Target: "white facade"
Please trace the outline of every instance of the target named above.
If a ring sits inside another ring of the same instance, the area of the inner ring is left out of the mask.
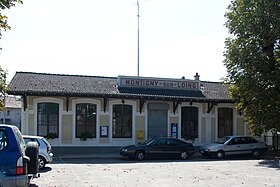
[[[0,111],[0,119],[1,123],[3,123],[17,126],[17,127],[21,128],[21,101],[16,98],[17,97],[11,96],[9,96],[5,98],[5,105],[6,109],[4,111]]]

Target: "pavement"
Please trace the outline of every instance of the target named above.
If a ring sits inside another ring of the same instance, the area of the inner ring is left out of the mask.
[[[184,161],[178,160],[155,160],[140,162],[131,161],[127,159],[121,159],[117,153],[109,154],[81,154],[70,155],[72,154],[59,155],[70,158],[80,158],[78,159],[56,159],[54,163],[49,165],[44,169],[40,171],[41,177],[33,179],[31,183],[37,187],[89,187],[100,187],[105,186],[116,187],[135,186],[168,187],[172,186],[181,187],[190,186],[194,187],[209,186],[222,187],[226,186],[235,187],[245,186],[264,187],[274,187],[279,186],[280,165],[278,165],[278,160],[273,160],[238,158],[220,160],[218,159],[205,159],[196,154],[188,160]],[[118,157],[115,159],[110,159],[113,157]]]

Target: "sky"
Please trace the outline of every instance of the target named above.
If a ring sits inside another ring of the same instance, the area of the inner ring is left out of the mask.
[[[19,4],[3,13],[9,17],[8,22],[12,29],[2,33],[3,35],[0,41],[0,66],[8,71],[8,81],[10,81],[17,71],[62,74],[116,77],[120,75],[131,76],[138,76],[137,35],[138,24],[137,9],[137,0],[24,0],[24,4]],[[200,80],[207,81],[219,81],[226,76],[226,69],[223,64],[225,47],[224,41],[229,35],[227,29],[224,25],[226,21],[224,15],[231,0],[139,0],[140,19],[139,26],[139,77],[180,78],[193,79],[196,72],[200,75]]]

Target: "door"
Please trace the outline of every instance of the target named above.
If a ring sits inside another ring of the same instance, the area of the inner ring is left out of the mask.
[[[232,139],[226,146],[226,154],[228,155],[245,154],[248,152],[248,148],[246,144],[243,143],[242,138],[243,137],[236,137]]]
[[[167,155],[168,145],[167,147],[167,142],[165,138],[161,138],[157,139],[148,147],[146,152],[146,156],[150,158],[165,158]]]
[[[168,133],[168,113],[169,105],[164,103],[149,103],[148,108],[148,138],[159,137],[167,137]]]
[[[166,153],[169,158],[174,158],[179,156],[181,152],[181,148],[183,147],[180,146],[180,142],[178,140],[174,139],[167,139],[167,148]]]
[[[243,152],[244,154],[248,154],[252,153],[253,149],[257,147],[257,141],[254,139],[250,137],[242,137],[242,140],[244,148]]]

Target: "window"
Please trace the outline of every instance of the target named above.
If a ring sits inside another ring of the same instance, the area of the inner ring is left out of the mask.
[[[229,136],[232,135],[233,125],[233,110],[230,108],[219,108],[218,111],[218,137],[220,138],[225,136]]]
[[[181,137],[187,139],[192,140],[196,138],[198,138],[198,108],[196,107],[182,107],[181,110]]]
[[[39,136],[43,136],[45,137],[49,135],[52,135],[53,137],[57,137],[59,133],[58,134],[59,124],[59,104],[55,103],[38,103],[37,108],[38,112],[37,113],[37,121],[38,127],[37,132]]]
[[[97,113],[96,115],[97,110],[97,106],[94,104],[82,103],[76,105],[76,138],[80,138],[84,137],[91,138],[95,138],[96,136],[96,119]]]
[[[166,139],[160,138],[161,139],[157,139],[153,144],[154,145],[166,145],[167,143]]]
[[[245,137],[245,141],[247,144],[256,143],[258,142],[253,138],[251,137]]]
[[[167,139],[167,144],[170,145],[180,145],[184,144],[181,140],[173,139]]]
[[[5,131],[6,130],[0,129],[0,151],[4,149],[7,145],[8,141],[7,143],[7,139]]]
[[[112,131],[113,133],[113,138],[132,138],[132,106],[130,105],[118,104],[120,105],[113,105],[113,123],[112,121],[113,127]]]
[[[234,139],[230,140],[229,145],[236,145],[243,144],[242,138],[240,137],[236,137],[238,138],[232,138]]]
[[[25,144],[27,144],[29,142],[35,142],[39,145],[37,146],[40,146],[40,142],[37,140],[33,138],[29,138],[25,137],[24,140]]]

